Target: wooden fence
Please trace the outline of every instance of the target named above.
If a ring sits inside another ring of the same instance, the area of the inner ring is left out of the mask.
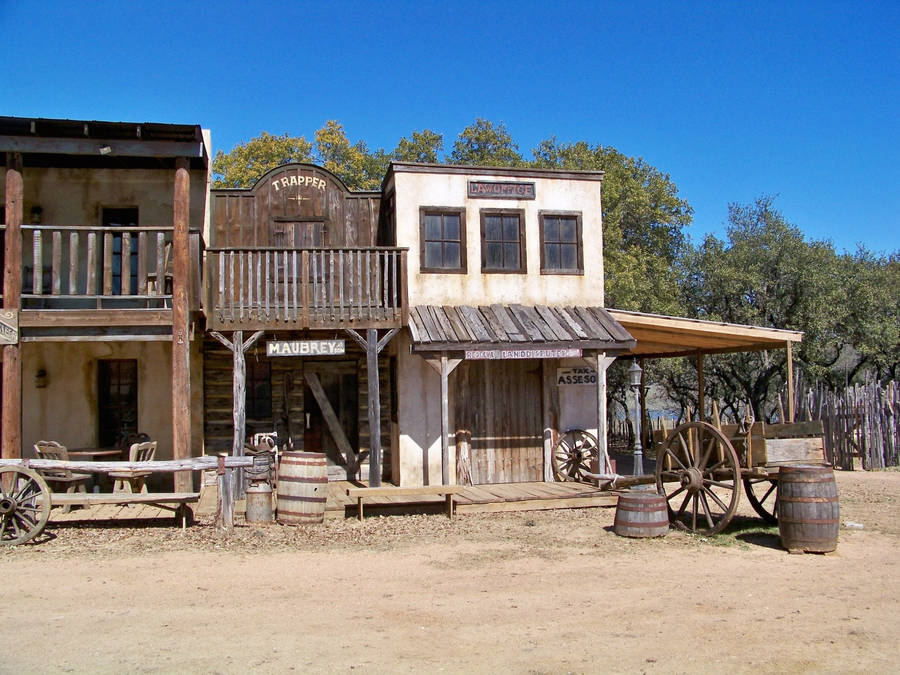
[[[854,458],[860,458],[864,470],[900,466],[900,384],[896,380],[885,383],[871,382],[849,386],[842,391],[830,391],[820,384],[807,389],[797,413],[798,421],[822,419],[824,425],[826,457],[834,466],[852,470]]]

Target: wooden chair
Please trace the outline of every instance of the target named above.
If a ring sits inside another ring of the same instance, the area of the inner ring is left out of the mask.
[[[73,493],[77,490],[83,493],[87,493],[86,483],[93,479],[90,474],[72,472],[68,469],[45,469],[40,471],[52,491],[62,491],[62,486],[65,486],[65,493]],[[39,441],[33,445],[38,459],[69,461],[67,448],[56,441]],[[68,513],[72,507],[67,504],[62,509],[63,513]]]
[[[110,471],[108,475],[114,480],[113,492],[129,492],[133,493],[148,492],[145,480],[152,472],[137,470],[123,470],[121,471]],[[136,462],[151,461],[154,457],[157,446],[156,440],[131,444],[129,452],[129,462]]]

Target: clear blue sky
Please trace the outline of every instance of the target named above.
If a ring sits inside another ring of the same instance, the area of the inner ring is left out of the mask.
[[[762,195],[779,195],[775,205],[812,239],[831,239],[839,250],[854,250],[857,242],[879,252],[900,248],[900,1],[829,2],[428,2],[178,2],[78,2],[0,0],[0,34],[4,35],[0,114],[114,121],[196,123],[211,129],[214,149],[227,149],[264,131],[310,137],[327,119],[339,119],[351,140],[392,151],[399,139],[425,127],[443,133],[448,151],[459,132],[478,116],[504,123],[525,154],[548,136],[613,146],[629,155],[640,156],[670,175],[696,211],[690,233],[695,240],[708,231],[721,235],[729,202],[749,203]]]

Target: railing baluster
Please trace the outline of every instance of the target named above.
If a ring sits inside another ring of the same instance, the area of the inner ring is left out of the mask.
[[[297,251],[293,250],[291,253],[292,262],[293,284],[293,293],[292,320],[297,321],[298,317],[298,285],[299,281],[298,276]]]
[[[79,235],[78,231],[69,232],[69,267],[68,290],[68,295],[77,295],[77,290],[78,275],[79,267],[78,263],[79,255]]]
[[[339,317],[342,322],[344,319],[344,251],[340,249],[339,254]]]
[[[165,232],[158,232],[156,238],[156,257],[155,282],[154,295],[161,295],[165,294],[165,278],[167,262],[165,259]]]
[[[363,295],[362,280],[362,256],[361,251],[357,250],[356,254],[357,262],[357,275],[356,279],[357,293],[357,319],[362,319],[363,314],[362,309],[362,299]]]
[[[123,232],[120,241],[121,246],[120,253],[120,295],[130,295],[131,287],[131,232]]]
[[[34,230],[32,234],[32,262],[33,266],[32,271],[32,292],[37,295],[41,295],[43,290],[42,287],[43,256],[42,249],[42,230]]]
[[[147,233],[142,231],[138,235],[138,249],[137,253],[138,259],[137,277],[138,275],[137,292],[140,295],[147,295],[147,277],[148,273],[147,266]]]
[[[393,289],[393,301],[394,317],[398,317],[398,308],[400,304],[398,297],[398,284],[397,277],[398,259],[399,255],[397,251],[392,251],[392,267]]]
[[[218,297],[215,306],[218,310],[220,319],[224,322],[225,314],[225,254],[221,252],[216,252],[212,254],[217,258],[218,266],[218,277],[217,281],[218,291]]]
[[[283,319],[286,323],[288,321],[289,301],[289,277],[288,256],[288,252],[284,251],[282,254],[283,278],[283,294],[282,313]]]
[[[235,303],[239,285],[235,277],[236,268],[235,253],[233,250],[229,256],[230,270],[229,281],[229,285],[231,289],[231,300],[230,304],[231,314],[231,322],[235,321],[237,317],[235,309]]]
[[[51,272],[51,294],[56,296],[61,295],[62,261],[62,232],[56,229],[52,234]]]
[[[104,232],[103,257],[103,288],[102,295],[107,296],[112,295],[113,247],[113,234],[110,232]]]
[[[98,263],[97,240],[97,233],[92,231],[88,233],[87,244],[87,260],[86,283],[86,287],[85,291],[86,295],[95,295],[97,292],[97,271]]]
[[[366,255],[365,273],[366,281],[366,318],[369,319],[373,316],[372,307],[372,278],[371,251],[367,250]]]

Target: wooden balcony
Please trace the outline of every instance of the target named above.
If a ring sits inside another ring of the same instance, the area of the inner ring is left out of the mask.
[[[172,227],[138,227],[132,228],[110,227],[22,225],[22,279],[21,310],[165,309],[171,307],[172,289]],[[190,310],[200,310],[200,232],[190,232],[191,257],[198,262],[192,266],[188,297]]]
[[[403,326],[407,317],[406,249],[383,247],[308,249],[261,248],[250,247],[238,249],[207,249],[205,287],[207,327],[217,330],[269,330],[350,328],[389,328]]]

